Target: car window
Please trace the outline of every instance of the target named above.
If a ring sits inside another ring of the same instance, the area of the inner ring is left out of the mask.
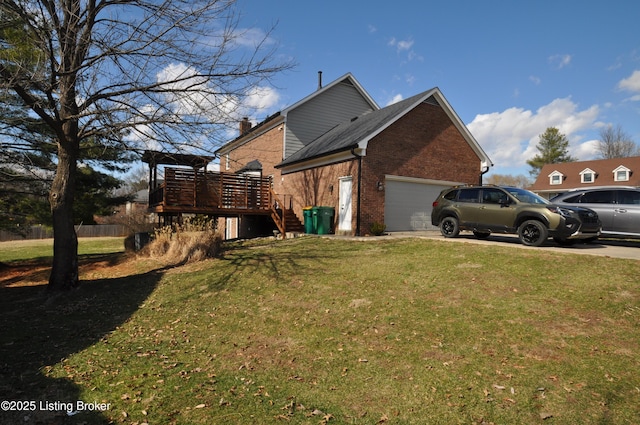
[[[605,204],[614,203],[614,199],[615,191],[611,190],[603,190],[601,191],[595,191],[585,192],[580,199],[579,203],[592,203]]]
[[[458,190],[451,190],[444,195],[443,198],[449,200],[455,200],[458,192]]]
[[[640,191],[620,190],[618,193],[618,203],[623,204],[640,205]]]
[[[468,189],[461,189],[459,193],[458,200],[461,202],[465,202],[478,203],[479,201],[479,195],[480,189],[476,188],[470,188]]]
[[[544,198],[541,197],[530,191],[518,188],[505,188],[510,194],[521,202],[537,204],[549,204],[550,202]]]
[[[561,202],[570,203],[578,203],[580,198],[582,195],[582,193],[575,195],[566,198]],[[552,201],[553,203],[553,200]]]
[[[489,188],[485,188],[483,191],[482,202],[488,204],[496,204],[505,203],[508,198],[506,194],[502,191],[498,189]]]

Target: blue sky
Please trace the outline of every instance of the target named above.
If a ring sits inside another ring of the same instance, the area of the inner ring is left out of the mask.
[[[639,144],[640,140],[640,2],[618,0],[608,1],[445,1],[334,1],[311,2],[286,0],[274,1],[238,0],[237,7],[241,15],[240,26],[250,34],[259,34],[275,26],[269,37],[280,57],[296,61],[296,68],[273,78],[274,89],[262,97],[262,110],[252,117],[254,123],[312,93],[318,87],[317,72],[322,71],[325,85],[350,71],[381,107],[437,86],[494,162],[492,173],[529,175],[525,161],[535,155],[538,137],[548,127],[558,127],[570,140],[570,153],[581,160],[596,158],[595,141],[603,125],[619,125]]]

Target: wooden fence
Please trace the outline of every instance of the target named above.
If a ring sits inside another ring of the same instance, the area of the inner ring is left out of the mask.
[[[76,230],[78,237],[124,237],[129,233],[125,225],[82,225],[76,226]],[[53,230],[49,227],[38,225],[36,226],[32,226],[26,237],[13,233],[4,230],[0,230],[0,241],[6,241],[32,239],[44,239],[53,238]]]

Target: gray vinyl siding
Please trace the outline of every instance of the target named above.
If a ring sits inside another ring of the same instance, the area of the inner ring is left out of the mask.
[[[297,151],[338,124],[350,120],[354,117],[373,111],[374,109],[353,85],[345,81],[335,86],[318,96],[306,102],[287,113],[285,141],[285,158]]]

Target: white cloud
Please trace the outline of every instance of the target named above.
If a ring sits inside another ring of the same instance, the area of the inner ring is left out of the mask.
[[[582,111],[578,110],[578,105],[568,98],[554,100],[534,111],[513,107],[501,112],[477,115],[468,127],[471,132],[492,160],[496,167],[527,167],[526,160],[530,159],[538,153],[536,146],[539,141],[539,136],[549,127],[556,127],[570,140],[570,154],[580,159],[592,157],[594,151],[592,141],[586,142],[580,142],[583,137],[581,133],[594,127],[600,109],[595,105]]]
[[[553,65],[556,69],[561,69],[567,66],[571,63],[572,57],[571,55],[567,54],[559,54],[551,56],[548,59],[549,63]]]
[[[541,78],[536,76],[531,75],[529,78],[529,79],[532,83],[536,85],[540,85],[541,83]]]
[[[385,106],[389,106],[393,104],[397,103],[403,100],[404,99],[402,95],[401,94],[397,94],[391,98],[386,104]]]
[[[400,40],[402,41],[398,41],[397,45],[398,51],[409,51],[412,47],[414,43],[414,41],[412,40]]]
[[[247,95],[247,98],[245,103],[248,108],[260,110],[268,110],[278,104],[280,99],[280,95],[274,88],[264,86],[262,87],[255,87],[251,89]]]
[[[234,36],[233,40],[236,44],[244,47],[248,47],[253,49],[261,45],[267,45],[274,44],[275,40],[268,36],[262,29],[256,28],[248,28],[244,29],[238,29],[234,32]]]
[[[618,84],[618,88],[624,90],[634,92],[640,92],[640,70],[635,70],[632,75],[625,79],[621,80]]]
[[[393,36],[388,43],[389,46],[394,47],[399,51],[397,52],[404,51],[409,51],[412,47],[414,43],[414,41],[410,39],[406,40],[398,40],[394,37]]]

